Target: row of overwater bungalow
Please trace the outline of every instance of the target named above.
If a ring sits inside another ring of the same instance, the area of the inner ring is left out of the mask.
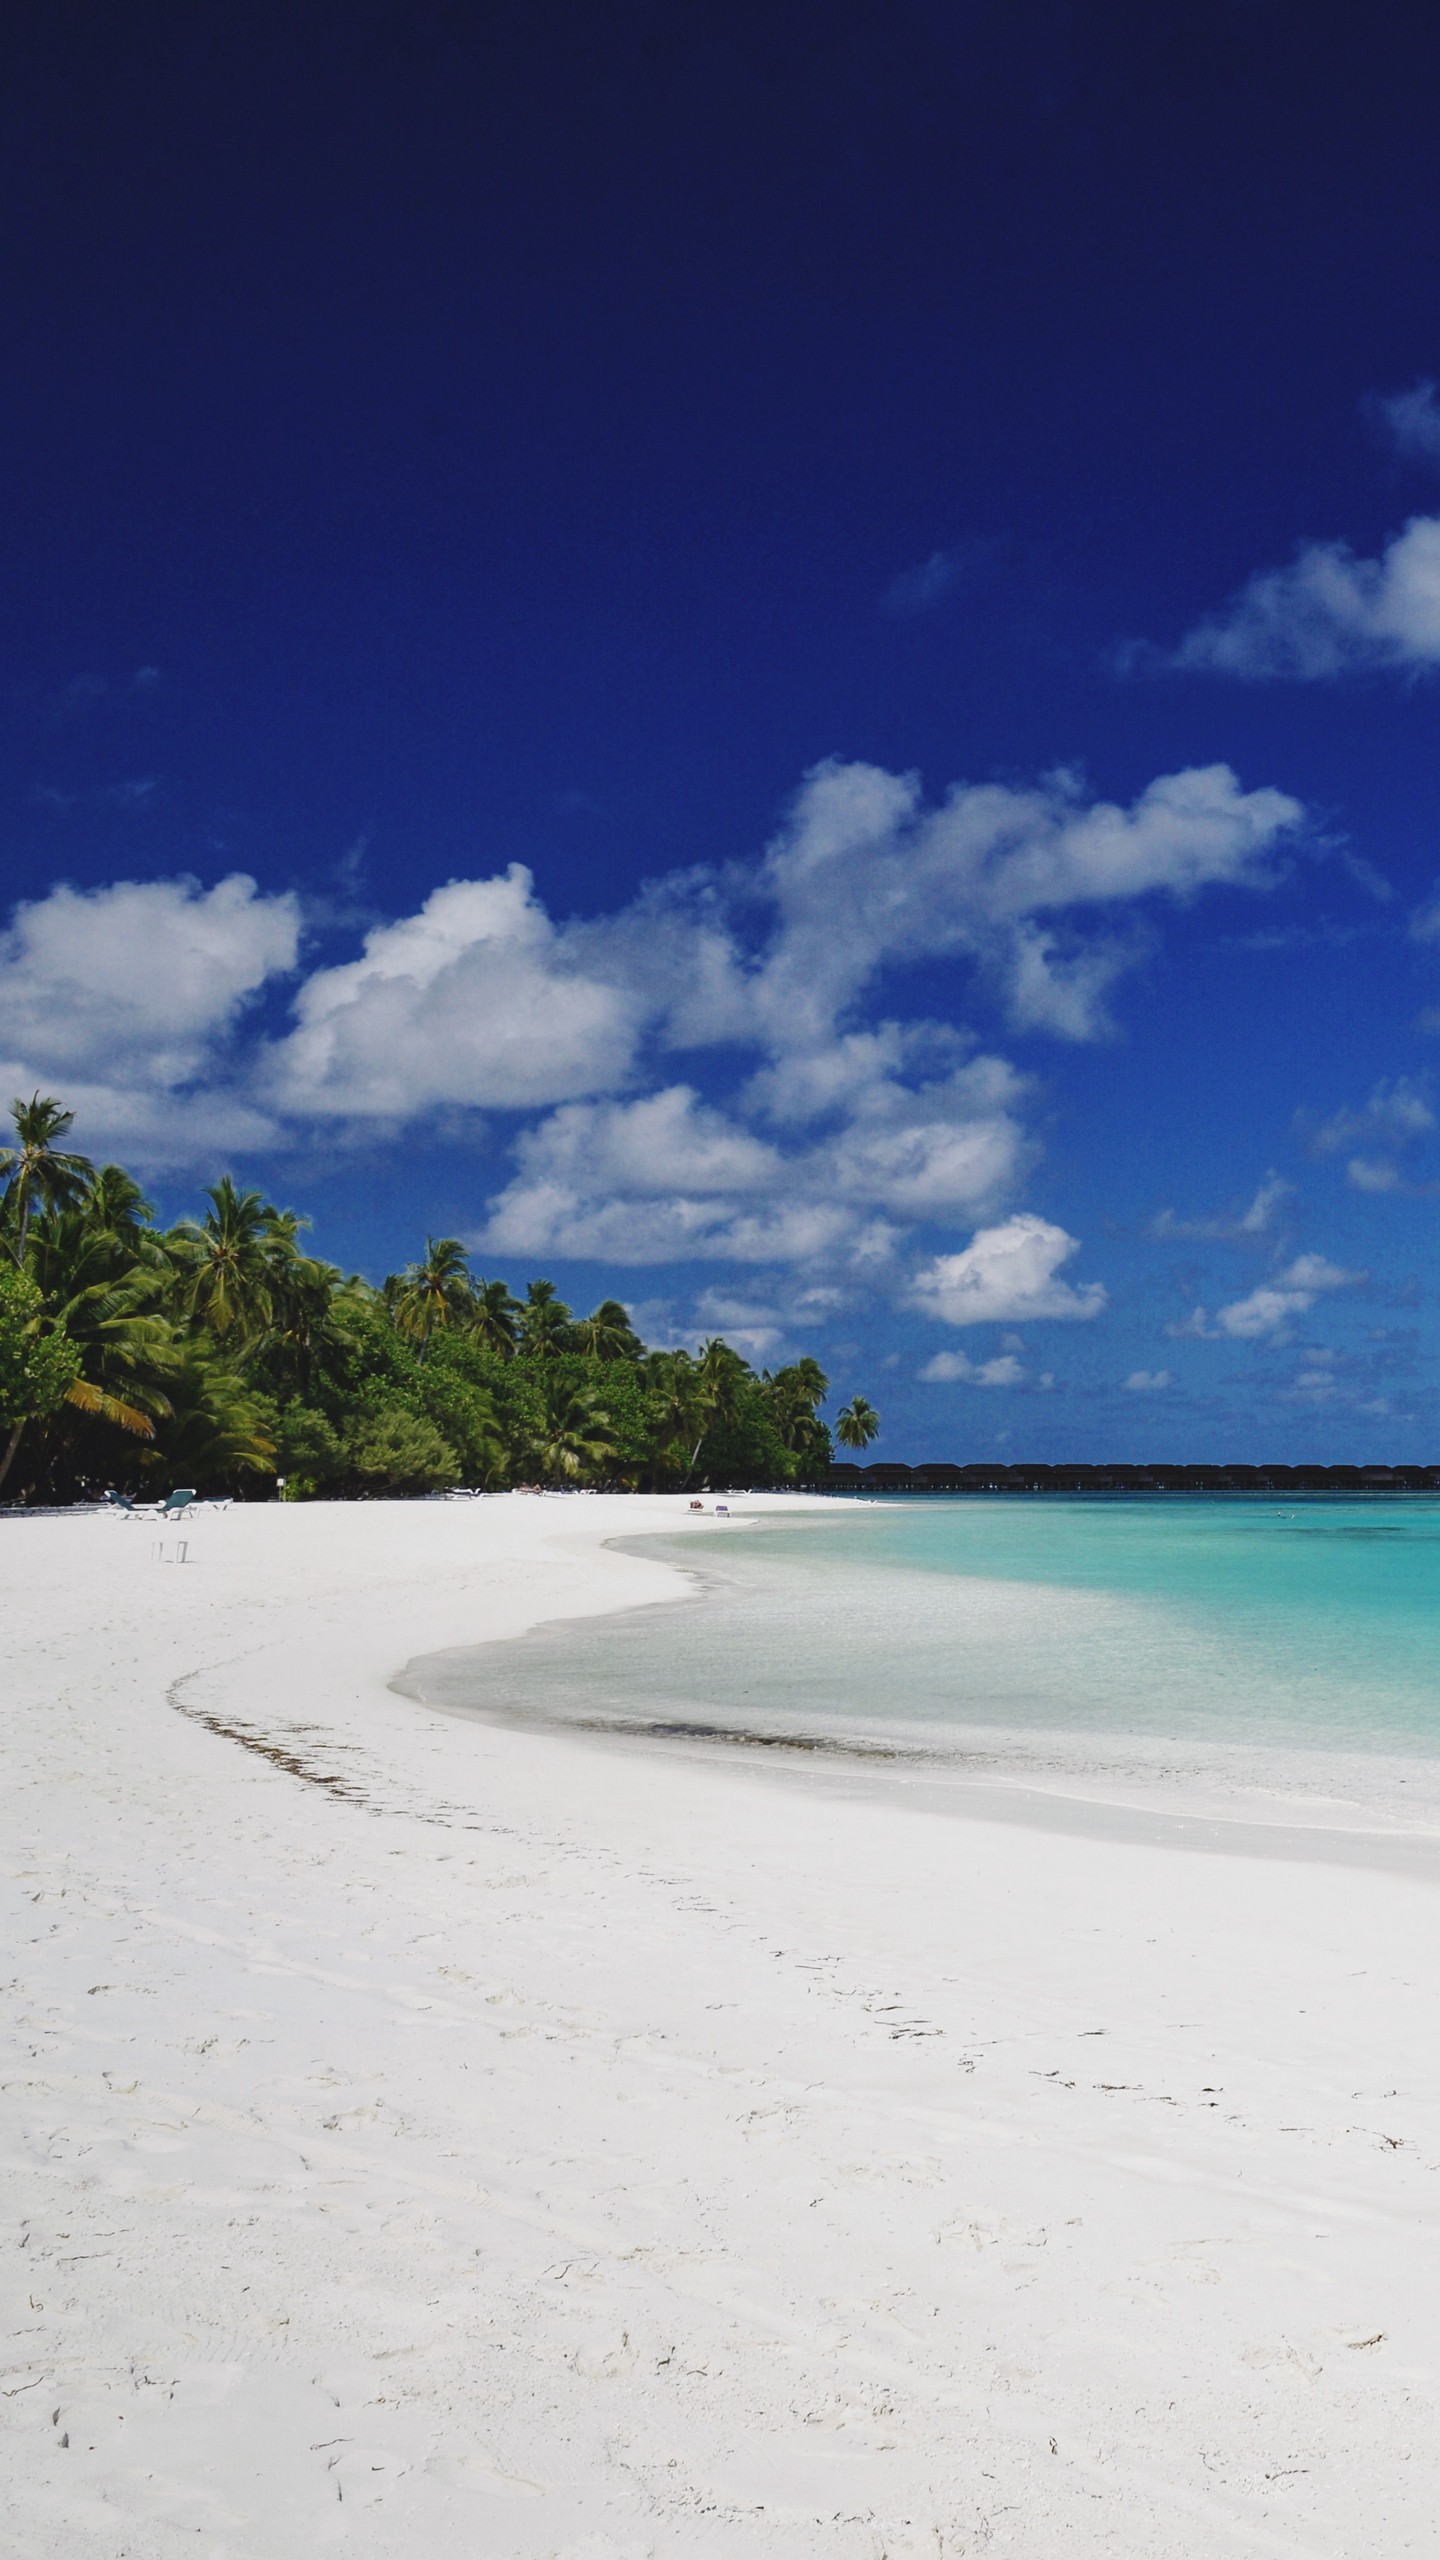
[[[963,1465],[934,1463],[910,1466],[888,1462],[831,1465],[818,1488],[829,1492],[957,1494],[974,1493],[1066,1493],[1407,1494],[1440,1491],[1440,1465],[1181,1465],[997,1463],[985,1461]]]

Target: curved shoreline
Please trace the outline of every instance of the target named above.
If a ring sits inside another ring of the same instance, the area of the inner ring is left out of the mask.
[[[745,1721],[681,1704],[678,1678],[674,1706],[615,1710],[603,1702],[617,1675],[601,1656],[602,1696],[547,1705],[531,1648],[542,1645],[554,1670],[577,1668],[582,1691],[592,1612],[541,1619],[517,1634],[420,1654],[391,1677],[396,1693],[437,1713],[539,1735],[751,1768],[938,1812],[1109,1840],[1163,1842],[1188,1849],[1376,1866],[1440,1882],[1440,1764],[1430,1752],[1358,1754],[1318,1742],[1212,1740],[1194,1732],[1172,1738],[1039,1725],[813,1724],[776,1712],[766,1721]],[[649,1653],[664,1647],[666,1619],[699,1606],[724,1608],[727,1580],[701,1546],[694,1563],[654,1552],[667,1529],[607,1537],[605,1547],[684,1578],[687,1589],[608,1609],[601,1643],[634,1622]],[[1050,1586],[1000,1584],[978,1575],[961,1579],[960,1594],[1027,1596]],[[523,1701],[505,1691],[517,1667],[525,1674]],[[1376,1771],[1388,1775],[1388,1792],[1376,1797]]]

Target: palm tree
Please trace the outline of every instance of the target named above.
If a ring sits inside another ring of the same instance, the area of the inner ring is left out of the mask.
[[[827,1400],[830,1380],[813,1357],[807,1355],[794,1362],[784,1374],[795,1378],[812,1403],[817,1406]]]
[[[527,1357],[550,1357],[569,1347],[571,1332],[571,1310],[558,1296],[554,1283],[543,1278],[528,1283],[526,1299],[520,1318],[521,1347]]]
[[[275,1270],[272,1248],[278,1232],[283,1232],[287,1214],[278,1211],[256,1190],[239,1191],[228,1174],[205,1194],[212,1204],[203,1221],[183,1220],[173,1232],[172,1242],[181,1276],[181,1301],[186,1318],[224,1340],[252,1342],[265,1332],[272,1318]]]
[[[336,1314],[350,1303],[340,1269],[328,1263],[288,1249],[272,1254],[271,1308],[273,1349],[294,1380],[295,1390],[303,1400],[309,1396],[316,1352],[346,1339]]]
[[[541,1431],[535,1443],[535,1454],[546,1482],[559,1485],[577,1482],[583,1474],[597,1470],[615,1455],[610,1418],[591,1389],[557,1382],[546,1395]]]
[[[11,1112],[18,1145],[0,1149],[0,1178],[5,1179],[4,1208],[17,1227],[12,1246],[17,1261],[23,1261],[31,1215],[37,1202],[53,1207],[72,1206],[82,1198],[94,1179],[95,1168],[88,1158],[59,1149],[55,1142],[69,1133],[75,1116],[53,1096],[41,1096],[37,1089],[28,1104],[16,1097]]]
[[[643,1346],[630,1324],[627,1310],[622,1303],[612,1299],[605,1299],[588,1316],[577,1322],[573,1328],[576,1346],[597,1360],[634,1359],[640,1356]]]
[[[687,1481],[710,1419],[710,1395],[698,1365],[683,1348],[652,1353],[645,1362],[645,1379],[650,1389],[653,1439],[664,1462]]]
[[[829,1381],[813,1358],[806,1357],[771,1374],[764,1373],[776,1422],[784,1446],[794,1454],[812,1448],[823,1427],[818,1422],[815,1407],[828,1396]]]
[[[746,1360],[722,1339],[716,1337],[704,1342],[697,1362],[687,1363],[694,1386],[689,1419],[695,1435],[682,1476],[682,1485],[688,1486],[696,1471],[703,1447],[714,1423],[734,1420],[743,1384],[754,1376]]]
[[[58,1491],[106,1463],[106,1443],[85,1426],[103,1422],[153,1444],[154,1456],[196,1481],[220,1481],[273,1465],[274,1451],[265,1406],[242,1370],[254,1342],[236,1327],[237,1352],[221,1348],[210,1325],[177,1323],[165,1308],[176,1292],[173,1253],[146,1222],[147,1204],[130,1178],[117,1167],[104,1167],[79,1207],[38,1214],[31,1227],[28,1261],[45,1298],[45,1321],[63,1331],[79,1358],[79,1373],[66,1392],[65,1407],[40,1427],[39,1477]],[[273,1256],[303,1274],[309,1266],[291,1248],[298,1221],[275,1212]],[[216,1208],[216,1226],[236,1223],[226,1208]]]
[[[133,1258],[117,1235],[94,1220],[86,1207],[40,1218],[32,1230],[29,1258],[31,1271],[43,1293],[46,1322],[64,1331],[79,1355],[80,1372],[65,1400],[74,1408],[144,1438],[152,1438],[156,1421],[168,1410],[165,1381],[173,1356],[174,1329],[158,1306],[166,1275],[159,1259]]]
[[[420,1359],[425,1359],[435,1329],[464,1323],[473,1308],[473,1295],[466,1251],[457,1238],[427,1238],[425,1260],[408,1268],[392,1302],[396,1326],[419,1345]]]
[[[68,1382],[60,1408],[35,1424],[41,1439],[36,1461],[42,1476],[73,1463],[86,1438],[75,1416],[107,1423],[143,1440],[153,1439],[157,1420],[169,1411],[164,1381],[172,1359],[173,1328],[157,1308],[167,1277],[164,1259],[136,1220],[131,1232],[110,1226],[100,1213],[105,1196],[102,1178],[77,1207],[42,1211],[31,1221],[26,1265],[41,1297],[36,1328],[64,1336],[77,1357],[78,1371]],[[123,1175],[110,1187],[109,1206],[123,1210],[133,1207],[134,1186]],[[2,1483],[20,1441],[17,1429],[0,1470]]]
[[[474,1285],[473,1300],[472,1336],[480,1344],[495,1351],[503,1358],[514,1356],[517,1340],[517,1320],[521,1312],[521,1302],[514,1298],[503,1280],[488,1281],[481,1279]]]
[[[154,1209],[133,1177],[121,1166],[108,1162],[96,1172],[86,1205],[88,1219],[137,1254],[151,1234]]]
[[[879,1435],[880,1419],[875,1409],[863,1396],[857,1395],[839,1413],[836,1423],[836,1436],[844,1446],[859,1451],[868,1447]]]
[[[702,1344],[697,1365],[711,1409],[728,1419],[733,1414],[740,1388],[753,1374],[744,1357],[722,1338],[714,1337]]]
[[[227,1482],[240,1473],[272,1473],[276,1462],[273,1429],[264,1405],[248,1385],[239,1364],[201,1333],[180,1344],[167,1384],[168,1413],[160,1432],[165,1462],[186,1481],[201,1486]]]

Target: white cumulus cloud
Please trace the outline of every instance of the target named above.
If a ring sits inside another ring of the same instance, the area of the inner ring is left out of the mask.
[[[1105,1292],[1058,1276],[1074,1246],[1041,1218],[1008,1217],[1037,1159],[1032,1081],[978,1039],[968,1011],[997,1005],[1016,1028],[1070,1041],[1102,1036],[1118,980],[1154,936],[1158,908],[1219,885],[1265,890],[1304,811],[1279,790],[1247,790],[1224,764],[1159,776],[1127,804],[1096,799],[1073,773],[1027,786],[961,783],[930,803],[915,776],[831,760],[808,774],[764,855],[717,871],[674,868],[610,914],[570,921],[549,914],[524,866],[456,880],[296,976],[289,1028],[270,1032],[248,1009],[300,961],[301,907],[242,878],[59,890],[18,912],[0,943],[0,1058],[14,1061],[14,1089],[44,1082],[83,1111],[83,1133],[149,1162],[207,1164],[324,1135],[429,1135],[459,1114],[512,1114],[510,1162],[475,1215],[483,1249],[644,1265],[687,1260],[819,1267],[849,1288],[857,1274],[902,1291],[913,1230],[974,1236],[966,1251],[931,1258],[917,1282],[919,1302],[955,1324],[1016,1315],[1093,1316]],[[904,972],[924,967],[929,991],[949,968],[948,1021],[903,1019]]]
[[[234,874],[207,890],[192,879],[116,883],[86,892],[60,884],[43,899],[20,906],[0,941],[0,1047],[8,1090],[57,1089],[76,1114],[78,1142],[94,1153],[127,1152],[141,1165],[156,1166],[274,1142],[275,1123],[238,1085],[231,1047],[247,1007],[268,983],[295,968],[301,916],[293,896],[262,896],[252,878]]]
[[[1039,1216],[1022,1212],[996,1226],[980,1230],[962,1252],[935,1257],[916,1274],[913,1285],[914,1300],[929,1314],[957,1327],[982,1322],[1018,1322],[1036,1319],[1087,1320],[1100,1314],[1107,1301],[1107,1291],[1098,1280],[1075,1287],[1057,1275],[1080,1249],[1079,1240]]]
[[[1073,775],[1059,775],[1027,790],[999,784],[957,785],[936,808],[925,807],[917,778],[835,761],[812,771],[767,859],[762,884],[774,900],[777,924],[752,984],[754,1009],[768,1039],[783,1053],[826,1042],[838,1013],[880,968],[947,955],[967,956],[996,987],[1015,1024],[1083,1040],[1106,1030],[1105,995],[1136,952],[1106,928],[1090,940],[1093,922],[1160,895],[1182,900],[1211,885],[1269,886],[1274,852],[1303,822],[1302,805],[1275,789],[1244,791],[1228,765],[1191,769],[1153,781],[1129,807],[1088,800]]]
[[[433,893],[415,915],[369,932],[361,959],[312,973],[296,998],[297,1028],[271,1055],[266,1082],[277,1104],[294,1114],[406,1120],[440,1105],[527,1108],[610,1087],[625,1077],[641,1025],[625,991],[574,966],[562,939],[534,895],[530,874],[519,864],[488,880],[451,882]]]
[[[243,1005],[268,979],[294,968],[301,918],[293,896],[262,897],[253,879],[235,874],[206,892],[197,881],[121,882],[88,892],[58,885],[45,899],[20,906],[0,943],[0,1040],[50,1074],[113,1068],[123,1059],[160,1084],[180,1082],[203,1066],[213,1041],[232,1027]]]
[[[703,1103],[693,1086],[675,1085],[639,1099],[564,1105],[516,1140],[516,1177],[493,1201],[479,1244],[488,1252],[526,1248],[588,1257],[604,1237],[606,1258],[642,1264],[679,1257],[795,1261],[825,1254],[871,1269],[888,1258],[899,1235],[894,1221],[971,1219],[1012,1192],[1032,1153],[1019,1113],[1025,1083],[1002,1060],[979,1056],[936,1081],[910,1086],[884,1071],[884,1052],[867,1053],[873,1075],[846,1077],[837,1125],[782,1143]]]
[[[1152,1371],[1141,1368],[1131,1372],[1122,1383],[1126,1391],[1144,1393],[1161,1391],[1173,1384],[1172,1374],[1167,1370]]]
[[[1248,680],[1318,680],[1365,669],[1430,670],[1440,663],[1440,518],[1413,517],[1376,558],[1359,557],[1343,542],[1318,542],[1303,546],[1288,565],[1255,574],[1224,609],[1202,621],[1181,643],[1171,661],[1177,668],[1226,674]]]
[[[938,1352],[918,1373],[921,1382],[950,1383],[962,1382],[982,1387],[1009,1387],[1025,1382],[1026,1371],[1015,1353],[1001,1353],[984,1362],[974,1362],[962,1351]]]

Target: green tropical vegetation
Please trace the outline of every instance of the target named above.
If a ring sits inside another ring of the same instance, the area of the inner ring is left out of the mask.
[[[878,1436],[880,1427],[879,1417],[874,1407],[862,1396],[858,1394],[838,1413],[834,1435],[846,1448],[860,1451],[870,1446]]]
[[[14,1144],[0,1149],[0,1502],[69,1502],[108,1488],[147,1494],[176,1483],[253,1498],[362,1498],[529,1484],[668,1490],[813,1481],[831,1462],[827,1377],[810,1357],[759,1374],[730,1343],[648,1349],[615,1299],[577,1317],[548,1278],[534,1278],[517,1298],[504,1280],[477,1274],[457,1238],[428,1237],[422,1257],[375,1287],[306,1251],[307,1221],[224,1175],[204,1194],[204,1211],[165,1228],[131,1174],[70,1151],[73,1115],[53,1096],[13,1104]],[[857,1395],[837,1420],[846,1447],[867,1447],[879,1427],[873,1408]]]

